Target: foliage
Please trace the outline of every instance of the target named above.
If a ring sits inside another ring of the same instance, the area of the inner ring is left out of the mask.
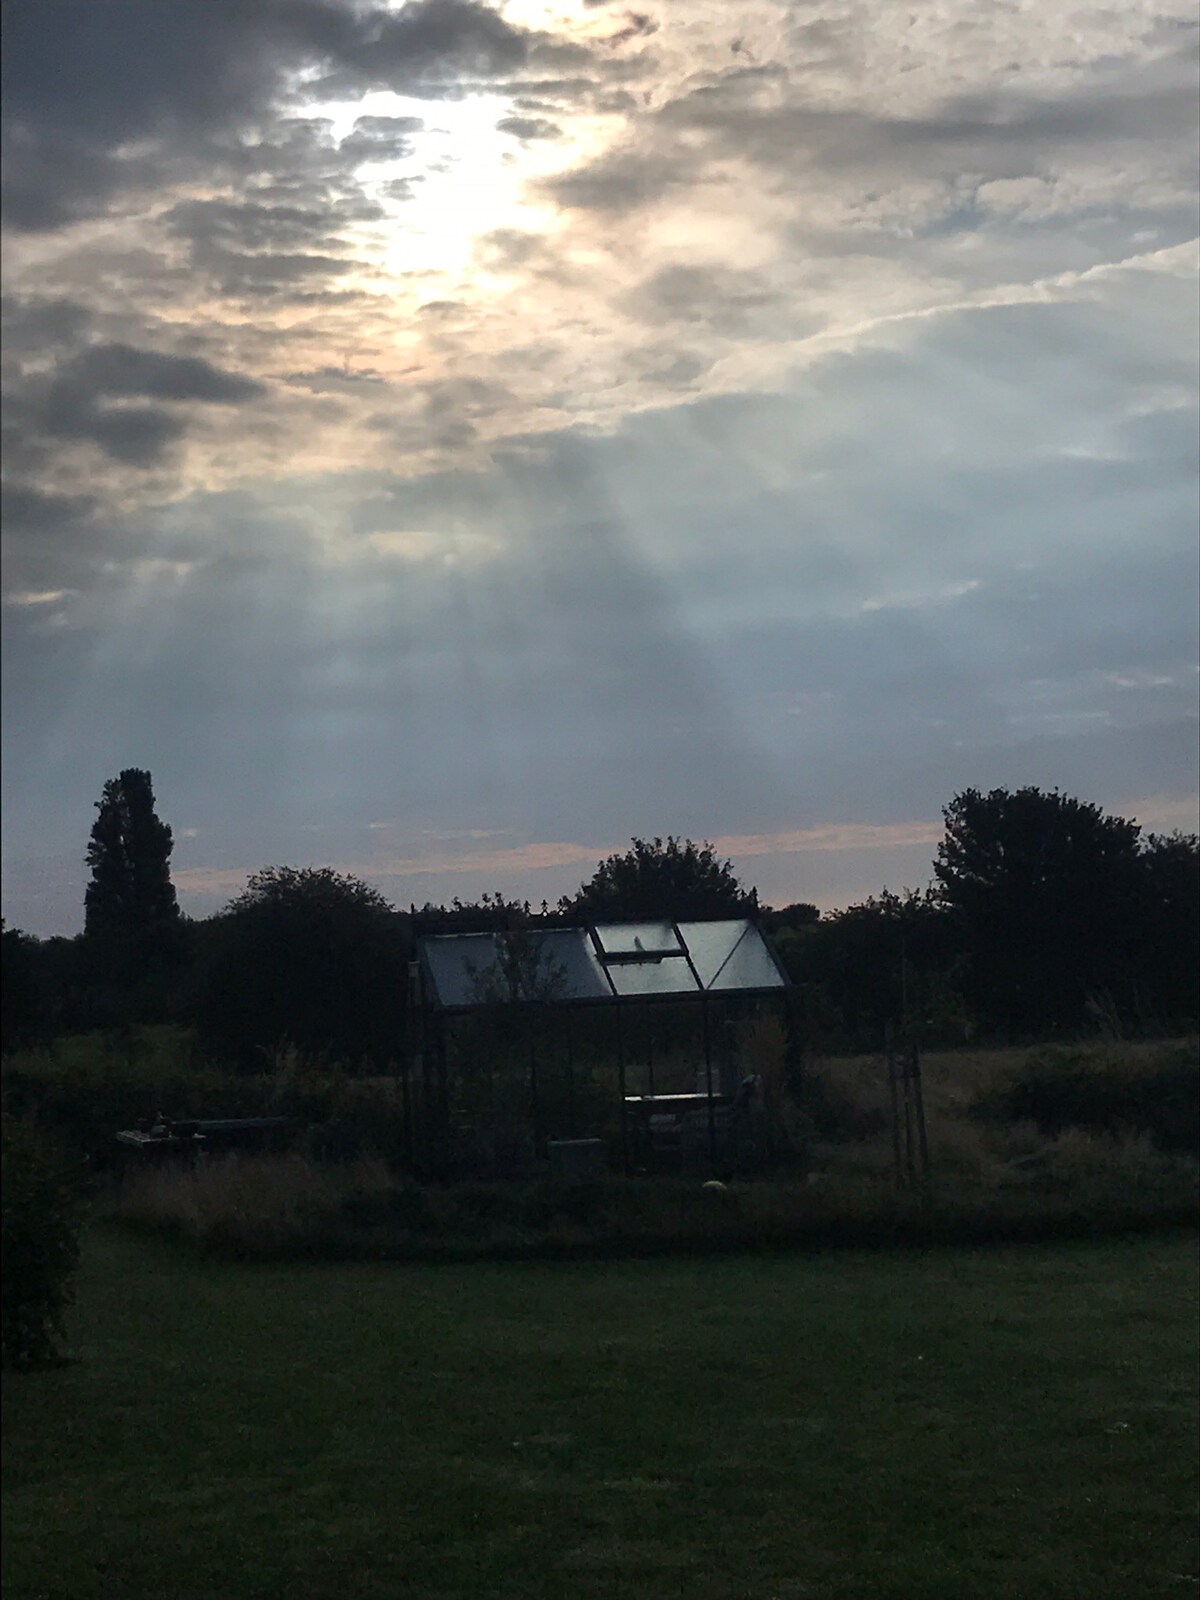
[[[65,1311],[72,1298],[72,1278],[78,1259],[76,1200],[66,1170],[34,1127],[5,1113],[2,1119],[2,1302],[0,1314],[4,1366],[27,1368],[51,1364],[58,1356]]]
[[[398,1050],[403,1011],[408,943],[405,923],[380,894],[359,879],[324,868],[273,867],[253,875],[245,891],[225,909],[212,933],[198,1015],[204,1045],[248,1071],[289,1043],[313,1061],[384,1062]]]
[[[6,1109],[34,1119],[98,1179],[123,1163],[124,1155],[114,1136],[142,1119],[162,1115],[174,1119],[279,1115],[288,1118],[295,1139],[314,1154],[338,1161],[373,1154],[397,1162],[406,1148],[403,1112],[394,1079],[362,1079],[336,1070],[310,1071],[294,1050],[283,1051],[270,1061],[260,1057],[256,1074],[229,1070],[207,1059],[191,1033],[173,1026],[135,1028],[124,1037],[97,1034],[59,1040],[53,1051],[20,1051],[6,1062],[3,1083]]]
[[[953,924],[945,909],[931,893],[908,890],[901,895],[887,892],[778,937],[779,952],[797,989],[798,1023],[812,1050],[881,1048],[887,1024],[906,1024],[931,1045],[960,1043],[972,1033],[972,1020],[957,989],[958,967]]]
[[[477,969],[467,965],[475,1004],[511,1004],[519,1001],[552,1003],[566,992],[567,976],[561,965],[555,963],[535,929],[518,929],[497,934],[495,943],[496,955],[489,967]]]
[[[1089,998],[1098,992],[1126,994],[1136,958],[1139,826],[1072,797],[1028,787],[1017,791],[964,789],[944,810],[946,829],[935,863],[939,900],[953,912],[969,958],[965,979],[972,1002],[1008,1033],[1036,1037],[1084,1023]]]
[[[1200,1020],[1200,837],[1177,832],[1169,835],[1150,835],[1143,843],[1139,864],[1139,902],[1136,909],[1138,943],[1136,1012],[1142,1025],[1164,1031]]]
[[[1094,1130],[1111,1135],[1132,1132],[1146,1134],[1160,1150],[1200,1154],[1200,1067],[1194,1042],[1160,1052],[1135,1070],[1114,1070],[1113,1062],[1099,1063],[1094,1054],[1082,1049],[1049,1049],[1035,1052],[997,1093],[983,1100],[979,1114],[1012,1122],[1030,1121],[1052,1138],[1071,1128]]]
[[[157,817],[150,772],[130,767],[105,783],[87,851],[91,880],[85,893],[85,933],[111,950],[124,975],[178,925],[179,911],[168,865],[173,847],[172,829]]]
[[[7,1055],[12,1049],[31,1043],[44,1036],[47,1021],[46,1004],[37,963],[38,942],[16,928],[3,927],[0,933],[0,1053]]]
[[[672,837],[649,840],[634,838],[628,851],[607,856],[575,896],[560,900],[560,912],[594,921],[617,919],[698,919],[745,916],[757,913],[757,891],[744,889],[733,873],[731,862],[719,860],[712,845]]]
[[[528,926],[536,919],[529,902],[507,898],[500,892],[484,892],[477,901],[465,902],[455,896],[449,907],[428,902],[420,909],[412,905],[410,916],[414,929],[426,934],[520,930]]]
[[[762,915],[762,922],[766,931],[774,936],[786,931],[793,932],[811,927],[820,920],[820,911],[816,905],[806,902],[796,902],[777,908],[764,908]]]

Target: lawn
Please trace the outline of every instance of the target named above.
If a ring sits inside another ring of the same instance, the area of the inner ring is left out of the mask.
[[[165,1245],[96,1230],[87,1239],[70,1366],[5,1383],[5,1600],[134,1596],[165,1600],[293,1599],[563,1600],[809,1600],[813,1597],[1067,1597],[1186,1596],[1195,1592],[1197,1567],[1197,1260],[1195,1235],[1030,1248],[549,1265],[253,1267],[198,1260]]]

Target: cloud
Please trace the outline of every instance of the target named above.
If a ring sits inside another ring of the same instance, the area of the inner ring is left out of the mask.
[[[97,344],[89,347],[68,364],[61,378],[86,393],[89,398],[141,396],[170,401],[195,401],[208,404],[234,404],[261,396],[265,385],[243,375],[222,371],[201,358],[163,354],[119,344]]]
[[[18,229],[49,230],[98,213],[120,191],[148,189],[175,173],[199,173],[219,156],[231,137],[252,132],[294,100],[297,80],[307,73],[306,96],[347,97],[380,88],[435,97],[454,93],[463,74],[482,80],[520,68],[530,52],[531,37],[477,0],[412,0],[400,9],[342,4],[339,0],[276,0],[247,6],[230,0],[113,0],[100,7],[87,0],[43,0],[36,6],[5,3],[3,85],[5,219]],[[379,150],[382,134],[369,125],[350,137],[344,157],[358,161],[370,142]]]
[[[511,116],[501,119],[496,125],[498,131],[509,134],[520,140],[554,140],[562,137],[562,129],[558,124],[548,119],[524,116]]]
[[[19,857],[75,835],[109,769],[149,764],[170,803],[202,829],[180,870],[229,872],[306,847],[365,864],[361,830],[372,816],[398,817],[392,864],[428,860],[427,828],[502,836],[511,858],[443,841],[439,858],[482,853],[479,872],[567,874],[540,851],[667,830],[736,840],[789,896],[814,899],[920,869],[930,844],[902,839],[963,783],[1043,782],[1115,802],[1130,786],[1172,801],[1195,790],[1195,30],[1180,0],[1092,11],[937,4],[862,17],[836,0],[783,11],[772,3],[556,13],[552,24],[458,0],[387,6],[366,0],[114,0],[106,6],[45,0],[6,15],[4,457],[6,827]]]
[[[159,405],[136,405],[124,403],[132,399],[228,406],[241,404],[265,394],[265,386],[256,380],[218,368],[202,358],[170,355],[118,343],[90,345],[59,366],[26,413],[34,430],[52,438],[91,443],[115,461],[134,466],[150,465],[185,434],[187,414]]]
[[[410,156],[414,149],[413,135],[422,132],[426,126],[423,118],[412,116],[364,116],[356,119],[352,132],[338,143],[338,154],[352,161],[361,162],[392,161]]]

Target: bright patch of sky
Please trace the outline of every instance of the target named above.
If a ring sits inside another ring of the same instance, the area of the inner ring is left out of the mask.
[[[10,22],[4,59],[5,209],[5,915],[42,933],[79,926],[85,834],[103,780],[125,765],[149,766],[176,837],[184,904],[209,911],[266,861],[312,861],[364,872],[401,903],[492,888],[552,899],[633,832],[719,838],[766,896],[833,903],[927,877],[940,807],[961,786],[1038,782],[1137,813],[1147,827],[1185,826],[1196,811],[1197,30],[1193,6],[1161,0],[1114,7],[942,0],[868,10],[841,0],[601,4],[427,0],[215,8],[205,0],[115,0],[101,9],[43,0]]]

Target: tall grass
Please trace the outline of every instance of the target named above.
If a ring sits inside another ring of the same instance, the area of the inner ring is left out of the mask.
[[[686,1178],[610,1179],[585,1185],[566,1185],[547,1179],[416,1187],[373,1159],[333,1166],[301,1156],[229,1158],[196,1166],[130,1173],[106,1209],[113,1221],[179,1239],[206,1252],[262,1259],[409,1259],[536,1255],[644,1254],[834,1244],[877,1245],[1078,1235],[1189,1224],[1195,1220],[1200,1172],[1195,1162],[1158,1151],[1145,1139],[1117,1140],[1074,1130],[1053,1140],[1040,1140],[1035,1153],[940,1176],[921,1192],[896,1192],[891,1180],[889,1153],[865,1144],[838,1165],[801,1181],[776,1179],[714,1188]]]

